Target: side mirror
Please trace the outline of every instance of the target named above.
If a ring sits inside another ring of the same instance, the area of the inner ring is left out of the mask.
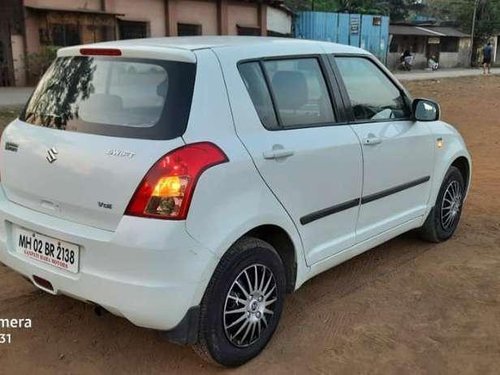
[[[412,108],[413,118],[416,121],[422,121],[426,122],[435,121],[439,120],[440,116],[440,109],[439,104],[431,100],[425,99],[415,99],[412,104]]]

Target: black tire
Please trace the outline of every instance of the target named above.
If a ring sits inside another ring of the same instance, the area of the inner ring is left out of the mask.
[[[459,224],[465,192],[465,183],[464,178],[458,168],[452,166],[447,172],[444,178],[434,206],[427,218],[424,224],[420,229],[420,237],[426,241],[438,243],[448,240],[455,232]],[[459,203],[454,214],[450,213],[451,209],[446,209],[450,205],[449,198],[450,198],[449,191],[453,186],[460,188],[460,199],[456,198]],[[452,220],[449,215],[453,216]]]
[[[193,346],[196,353],[206,360],[228,367],[233,367],[241,365],[258,355],[267,345],[277,327],[281,315],[286,286],[285,277],[285,270],[280,256],[271,245],[259,239],[248,237],[244,237],[235,243],[221,259],[209,283],[201,304],[198,343]],[[247,295],[250,291],[254,297],[244,298],[245,294],[236,284],[237,280],[246,281]],[[236,334],[240,324],[236,324],[234,329],[231,325],[239,318],[243,319],[241,324],[248,320],[247,324],[240,334]],[[261,284],[270,283],[266,290],[262,285],[251,290],[249,286],[253,284],[255,279],[259,285],[261,280],[266,280]],[[268,306],[274,313],[264,313],[264,306],[275,298],[277,299]],[[245,313],[229,314],[224,312],[236,310],[244,309]],[[274,279],[275,285],[275,292],[271,291]],[[260,336],[255,332],[260,328]],[[247,335],[242,343],[243,334]],[[245,276],[245,280],[238,278]],[[264,328],[264,319],[267,324]],[[252,333],[247,333],[249,328]],[[248,334],[252,335],[249,340]],[[269,293],[269,297],[264,297]]]

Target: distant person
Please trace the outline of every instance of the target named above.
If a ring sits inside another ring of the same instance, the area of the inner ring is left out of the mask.
[[[483,74],[487,74],[486,73],[490,74],[491,72],[492,51],[492,47],[491,42],[488,42],[486,46],[483,49]]]
[[[401,55],[400,57],[401,67],[404,70],[410,71],[412,66],[413,61],[413,57],[410,51],[411,50],[406,49]]]
[[[431,56],[428,61],[428,68],[432,70],[433,71],[437,70],[439,68],[439,64],[435,56]]]

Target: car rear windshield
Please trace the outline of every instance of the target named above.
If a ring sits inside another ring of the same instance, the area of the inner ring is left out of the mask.
[[[195,64],[182,62],[144,59],[75,56],[57,58],[42,78],[21,115],[20,119],[30,124],[63,130],[131,138],[156,139],[170,139],[183,135],[187,124],[192,99],[196,68]]]

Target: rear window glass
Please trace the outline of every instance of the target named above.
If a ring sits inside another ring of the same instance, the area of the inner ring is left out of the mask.
[[[21,120],[34,125],[65,130],[124,137],[156,139],[170,139],[182,135],[186,127],[190,109],[195,75],[195,65],[181,62],[138,59],[99,57],[77,57],[59,57],[43,76],[21,116]]]
[[[265,79],[259,64],[258,62],[252,62],[246,63],[240,65],[239,69],[246,87],[249,93],[256,110],[264,126],[269,129],[275,129],[279,128],[271,97],[266,85]]]

